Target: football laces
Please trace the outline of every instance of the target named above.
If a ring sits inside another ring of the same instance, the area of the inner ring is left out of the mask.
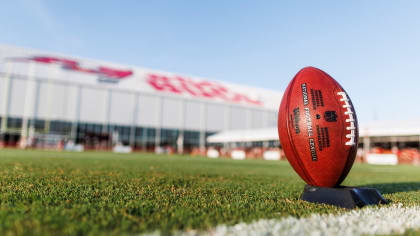
[[[350,105],[349,100],[345,92],[338,92],[337,94],[342,97],[339,101],[344,102],[343,106],[341,106],[347,110],[343,113],[349,117],[344,121],[349,124],[346,126],[346,130],[348,130],[351,132],[345,136],[349,140],[344,144],[348,146],[353,146],[355,145],[356,129],[354,115],[353,116],[354,113],[351,108],[352,108],[351,103]]]

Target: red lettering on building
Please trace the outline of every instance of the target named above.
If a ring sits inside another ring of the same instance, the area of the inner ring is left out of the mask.
[[[182,93],[182,91],[178,89],[170,83],[170,81],[168,77],[164,76],[160,76],[152,74],[153,75],[150,75],[148,79],[148,83],[155,89],[159,91],[165,91],[175,93]]]
[[[157,91],[174,93],[177,94],[188,94],[194,97],[200,97],[212,99],[220,99],[228,102],[250,104],[261,106],[263,105],[261,101],[250,98],[248,95],[232,91],[220,84],[207,81],[196,81],[178,76],[172,77],[156,74],[148,74],[147,78],[147,82],[151,87]],[[28,60],[40,63],[51,64],[58,64],[64,69],[86,73],[95,74],[99,76],[98,80],[102,82],[108,82],[115,83],[134,74],[132,70],[123,70],[115,69],[103,66],[99,66],[95,68],[90,68],[82,67],[79,62],[74,60],[48,56],[34,56],[34,57],[19,59],[13,59],[19,61],[26,61]]]
[[[182,90],[188,93],[193,96],[198,96],[200,95],[200,91],[195,87],[193,83],[191,83],[191,81],[178,76],[174,79],[178,80],[179,83],[181,87],[181,91]]]
[[[132,75],[134,73],[130,70],[122,70],[110,68],[108,67],[100,66],[97,68],[85,68],[80,65],[79,62],[72,60],[54,57],[44,57],[36,56],[27,59],[29,60],[41,63],[52,64],[59,64],[65,69],[70,70],[87,73],[96,74],[100,76],[102,76],[113,79],[124,79],[124,78]]]
[[[195,97],[201,97],[213,99],[219,99],[230,102],[250,104],[262,106],[262,101],[252,99],[248,96],[244,94],[231,91],[227,88],[219,84],[206,81],[199,81],[199,82],[188,79],[178,76],[172,78],[167,76],[154,74],[149,74],[147,78],[148,84],[157,91],[174,93],[179,94],[188,94]]]

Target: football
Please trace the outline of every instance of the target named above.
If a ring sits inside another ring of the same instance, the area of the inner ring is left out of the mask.
[[[358,124],[356,114],[350,98],[340,84],[324,71],[313,67],[305,67],[297,73],[288,86],[282,98],[278,116],[278,132],[281,145],[289,162],[301,178],[309,185],[324,187],[335,187],[341,184],[351,169],[356,155],[358,142]]]

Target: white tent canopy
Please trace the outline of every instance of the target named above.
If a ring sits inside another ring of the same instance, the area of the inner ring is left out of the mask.
[[[380,121],[359,126],[359,137],[387,137],[410,136],[420,136],[420,118],[419,120],[401,121]],[[278,140],[277,126],[272,128],[258,129],[243,130],[239,130],[223,131],[216,134],[212,135],[207,138],[207,142],[212,143],[221,143],[244,142],[250,142],[265,141]]]
[[[360,134],[359,136],[364,137],[387,137],[410,136],[416,136],[420,135],[420,119],[415,120],[397,121],[378,121],[370,123],[365,125],[361,125],[359,130]]]
[[[207,138],[207,142],[212,143],[219,143],[242,142],[250,142],[265,141],[274,140],[278,139],[277,128],[273,127],[273,128],[260,129],[246,130],[239,130],[223,131],[216,134],[212,135]]]

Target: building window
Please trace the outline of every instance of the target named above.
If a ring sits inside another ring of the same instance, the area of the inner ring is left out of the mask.
[[[167,145],[175,147],[176,145],[177,139],[179,134],[179,130],[173,129],[162,129],[161,132],[161,146],[167,146]]]
[[[184,131],[184,146],[188,148],[189,147],[195,147],[199,146],[200,136],[200,132],[198,131]]]

